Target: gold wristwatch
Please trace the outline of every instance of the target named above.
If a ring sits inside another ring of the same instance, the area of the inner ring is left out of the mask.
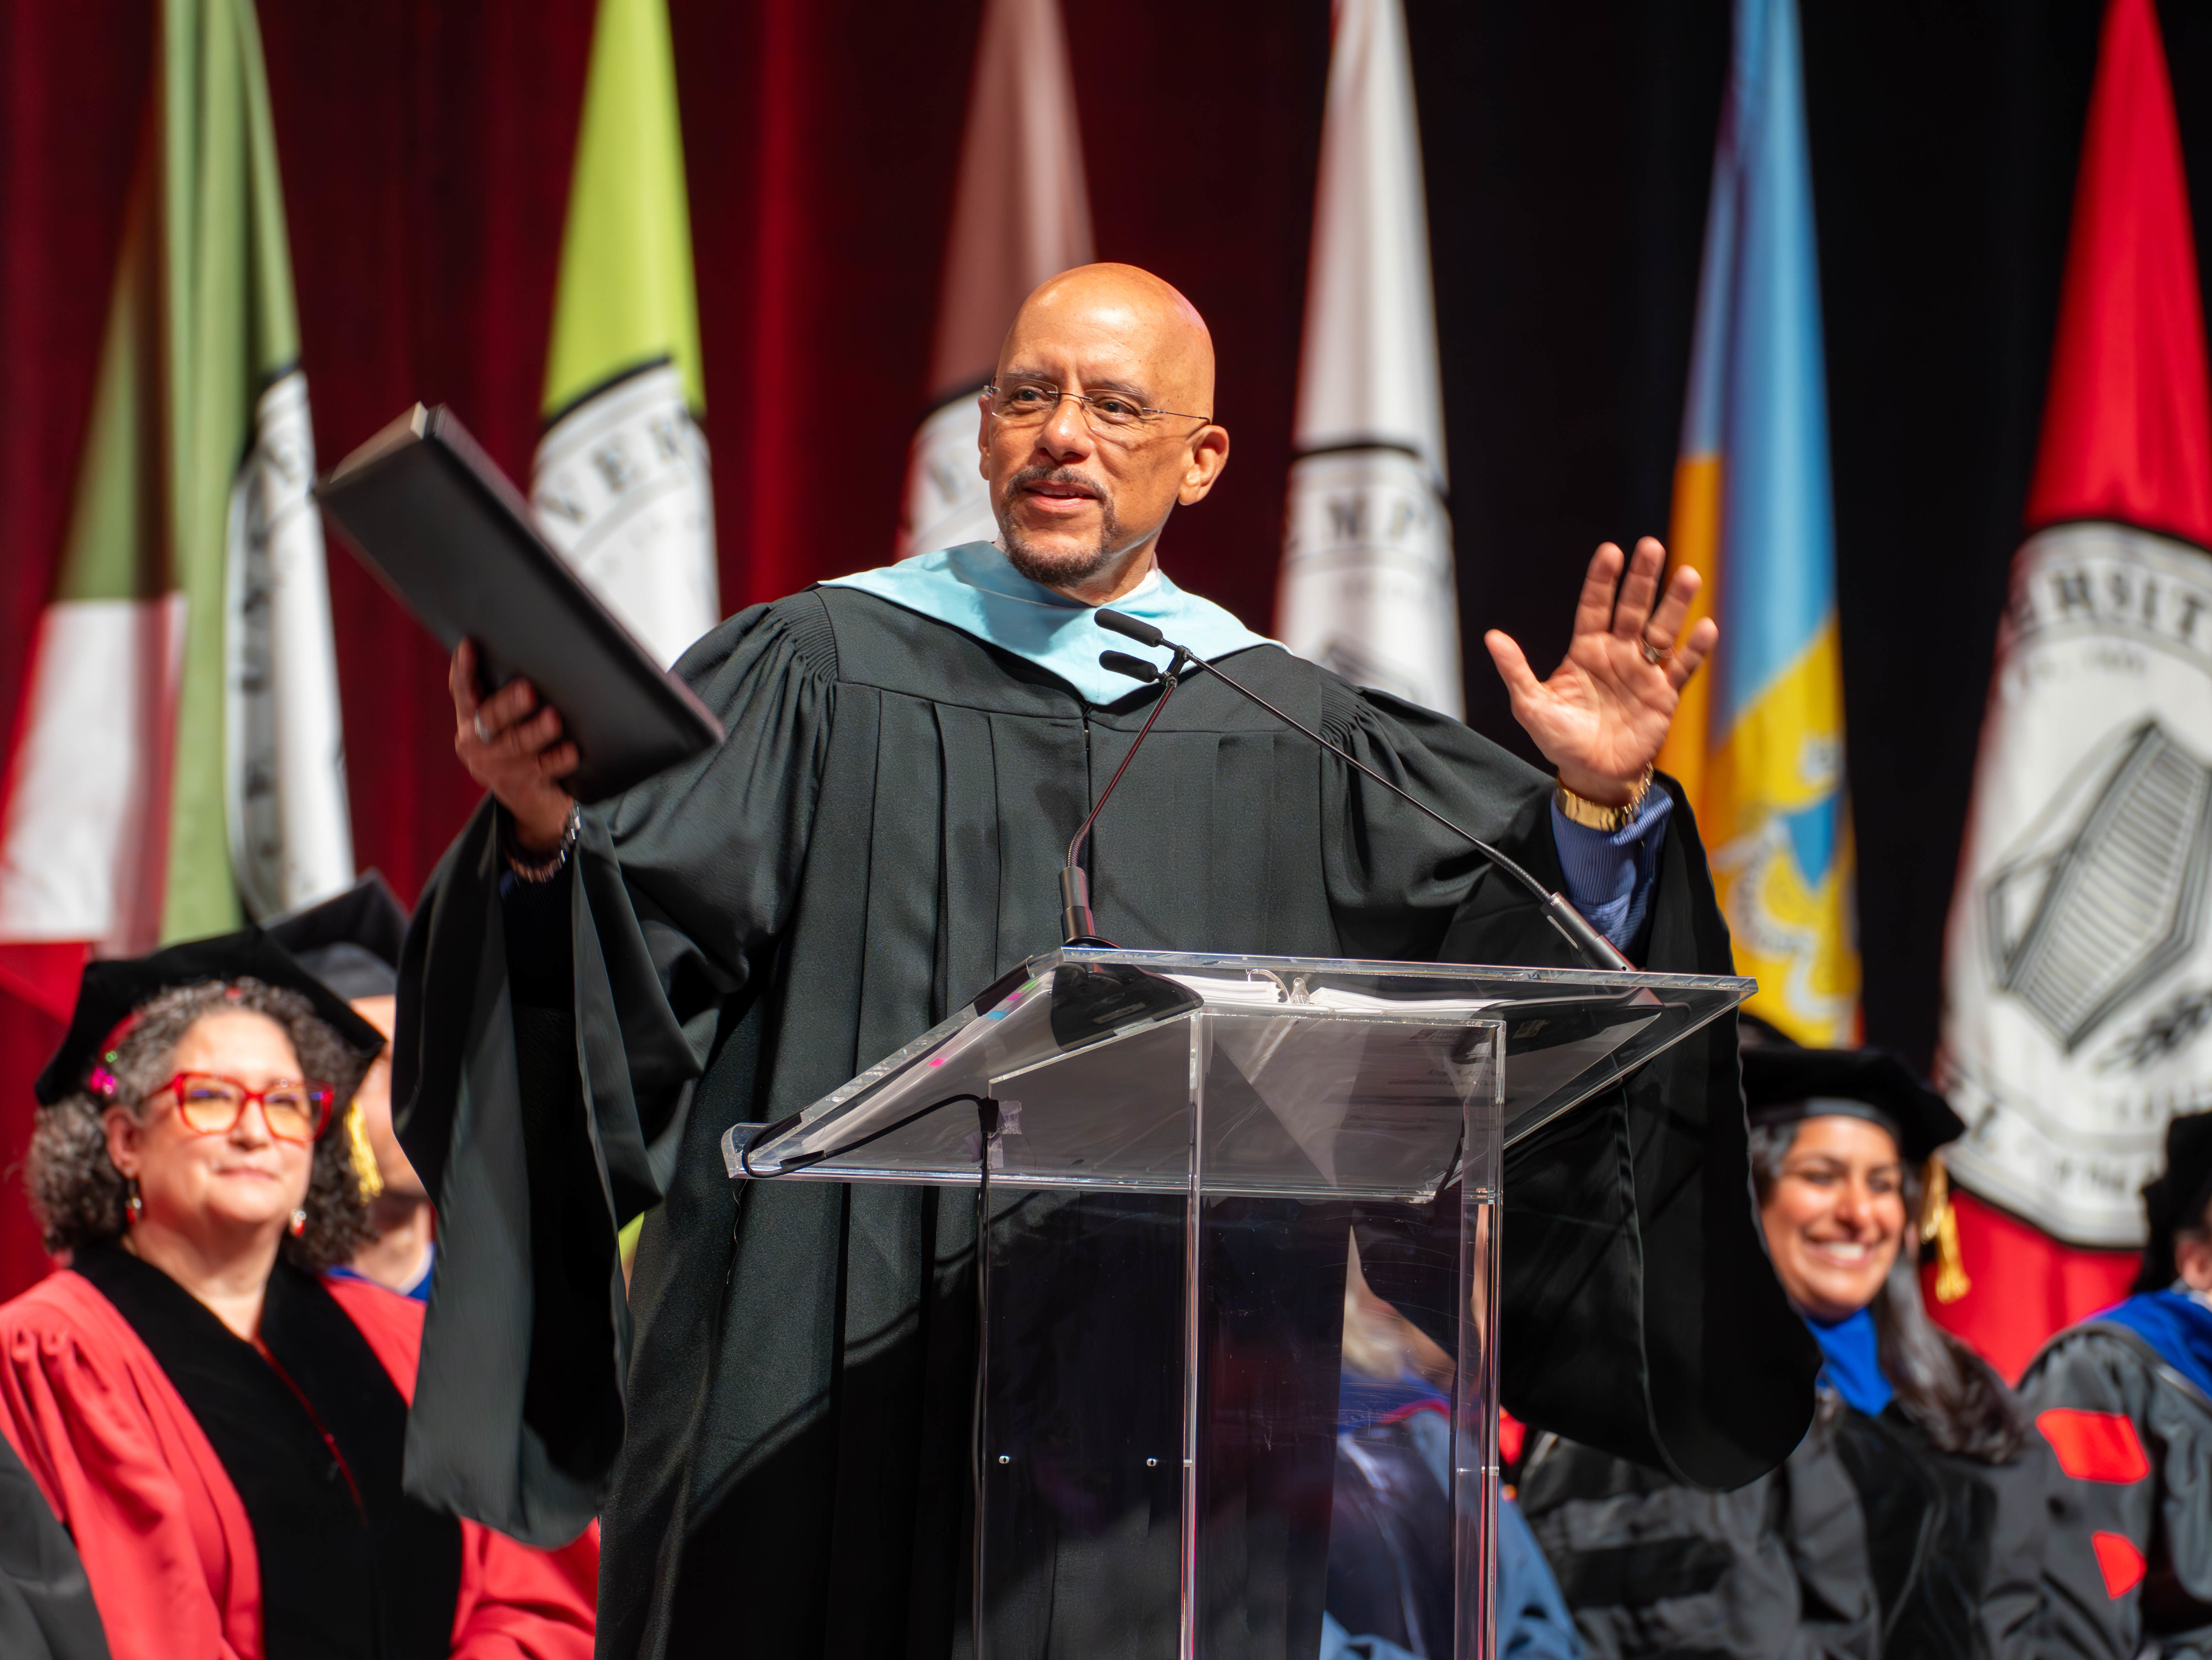
[[[1607,833],[1615,833],[1635,821],[1650,794],[1654,777],[1654,766],[1647,765],[1628,802],[1619,805],[1603,805],[1577,795],[1562,783],[1556,785],[1555,799],[1562,813],[1572,822]]]

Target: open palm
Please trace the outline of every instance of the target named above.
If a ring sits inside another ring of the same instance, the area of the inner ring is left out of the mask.
[[[1490,630],[1485,639],[1509,691],[1513,712],[1571,791],[1609,805],[1626,801],[1662,746],[1680,700],[1680,689],[1713,647],[1719,630],[1709,617],[1680,638],[1682,626],[1701,582],[1697,572],[1684,566],[1674,573],[1662,597],[1658,591],[1666,552],[1656,538],[1641,538],[1621,579],[1624,556],[1616,543],[1601,544],[1591,561],[1576,610],[1573,635],[1566,656],[1547,680],[1538,681],[1517,643],[1500,631]]]

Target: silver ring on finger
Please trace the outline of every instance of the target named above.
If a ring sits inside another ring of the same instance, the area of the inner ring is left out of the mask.
[[[1647,636],[1641,636],[1638,641],[1640,654],[1647,663],[1655,666],[1663,665],[1674,656],[1674,648],[1670,646],[1662,648],[1657,645]]]
[[[486,729],[478,712],[471,716],[471,726],[479,742],[489,745],[493,740],[494,735]]]

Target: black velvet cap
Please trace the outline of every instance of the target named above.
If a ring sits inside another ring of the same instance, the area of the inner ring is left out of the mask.
[[[1779,1045],[1746,1046],[1740,1055],[1749,1119],[1754,1124],[1778,1124],[1829,1115],[1859,1117],[1884,1126],[1893,1136],[1904,1159],[1917,1165],[1964,1131],[1965,1124],[1945,1100],[1896,1055],[1882,1050],[1821,1050]]]
[[[344,893],[269,923],[266,931],[334,992],[347,999],[396,994],[398,967],[410,915],[378,871],[370,871]]]
[[[2175,1234],[2182,1230],[2203,1227],[2206,1208],[2212,1203],[2212,1112],[2178,1115],[2167,1124],[2166,1166],[2158,1177],[2142,1190],[2148,1227],[2144,1260],[2136,1288],[2138,1292],[2165,1289],[2177,1278],[2174,1257]]]
[[[137,959],[97,959],[86,964],[70,1024],[60,1047],[37,1079],[33,1092],[41,1105],[52,1105],[82,1087],[114,1031],[130,1015],[164,991],[212,982],[231,983],[247,978],[297,991],[308,999],[319,1017],[367,1064],[383,1048],[383,1034],[352,1010],[345,1000],[305,968],[267,932],[250,927],[239,932],[179,943]]]

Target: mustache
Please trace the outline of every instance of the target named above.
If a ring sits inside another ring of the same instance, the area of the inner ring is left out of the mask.
[[[1072,468],[1035,465],[1022,469],[1015,474],[1009,482],[1010,491],[1034,484],[1058,484],[1079,489],[1101,501],[1106,500],[1105,493],[1095,482]]]

